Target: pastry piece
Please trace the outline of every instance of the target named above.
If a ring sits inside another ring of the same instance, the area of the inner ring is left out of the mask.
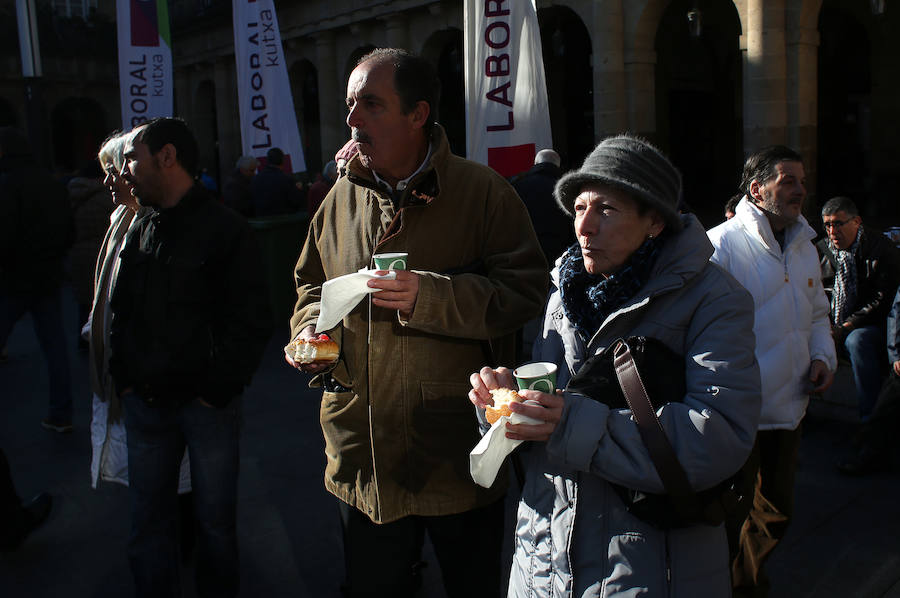
[[[286,354],[296,362],[304,364],[315,363],[331,363],[337,361],[339,354],[339,348],[336,342],[331,339],[326,335],[321,334],[317,337],[308,339],[296,338],[284,348]]]
[[[494,405],[485,407],[485,417],[489,423],[494,424],[501,416],[510,416],[512,412],[509,407],[510,402],[522,402],[522,397],[520,397],[516,391],[506,388],[499,388],[490,391]]]

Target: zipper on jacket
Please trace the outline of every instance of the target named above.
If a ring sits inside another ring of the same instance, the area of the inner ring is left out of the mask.
[[[368,304],[367,327],[367,343],[368,347],[372,347],[372,320],[371,316],[372,312],[372,293],[367,293]]]
[[[787,283],[789,282],[788,266],[787,263],[786,258],[785,256],[784,267],[784,282]]]

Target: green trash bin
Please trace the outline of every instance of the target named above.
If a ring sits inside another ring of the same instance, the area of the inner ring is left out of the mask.
[[[296,292],[294,282],[294,268],[304,245],[308,226],[308,216],[306,211],[263,218],[252,218],[247,220],[255,232],[260,246],[268,283],[270,305],[275,327],[286,327],[292,314],[296,301]]]

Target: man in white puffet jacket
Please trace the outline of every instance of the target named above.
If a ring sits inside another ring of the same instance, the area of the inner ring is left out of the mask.
[[[707,232],[715,250],[711,260],[728,270],[753,296],[755,308],[756,357],[759,363],[762,386],[762,409],[756,443],[746,467],[759,470],[752,510],[749,504],[743,513],[736,513],[728,525],[735,596],[765,594],[768,583],[761,567],[784,533],[792,516],[794,479],[801,425],[811,393],[822,392],[831,385],[837,357],[829,326],[829,303],[823,289],[817,253],[812,241],[816,234],[800,213],[806,196],[804,169],[800,155],[785,146],[770,146],[750,155],[744,166],[741,189],[745,194],[737,206],[735,217]]]

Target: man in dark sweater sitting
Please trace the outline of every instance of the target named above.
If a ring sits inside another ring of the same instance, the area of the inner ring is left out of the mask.
[[[857,207],[851,199],[846,197],[835,197],[826,202],[822,210],[823,223],[827,237],[818,243],[823,284],[831,297],[832,334],[837,350],[849,358],[859,399],[859,415],[863,421],[867,420],[877,399],[887,361],[885,327],[892,300],[900,282],[900,254],[891,241],[879,232],[863,226]]]

